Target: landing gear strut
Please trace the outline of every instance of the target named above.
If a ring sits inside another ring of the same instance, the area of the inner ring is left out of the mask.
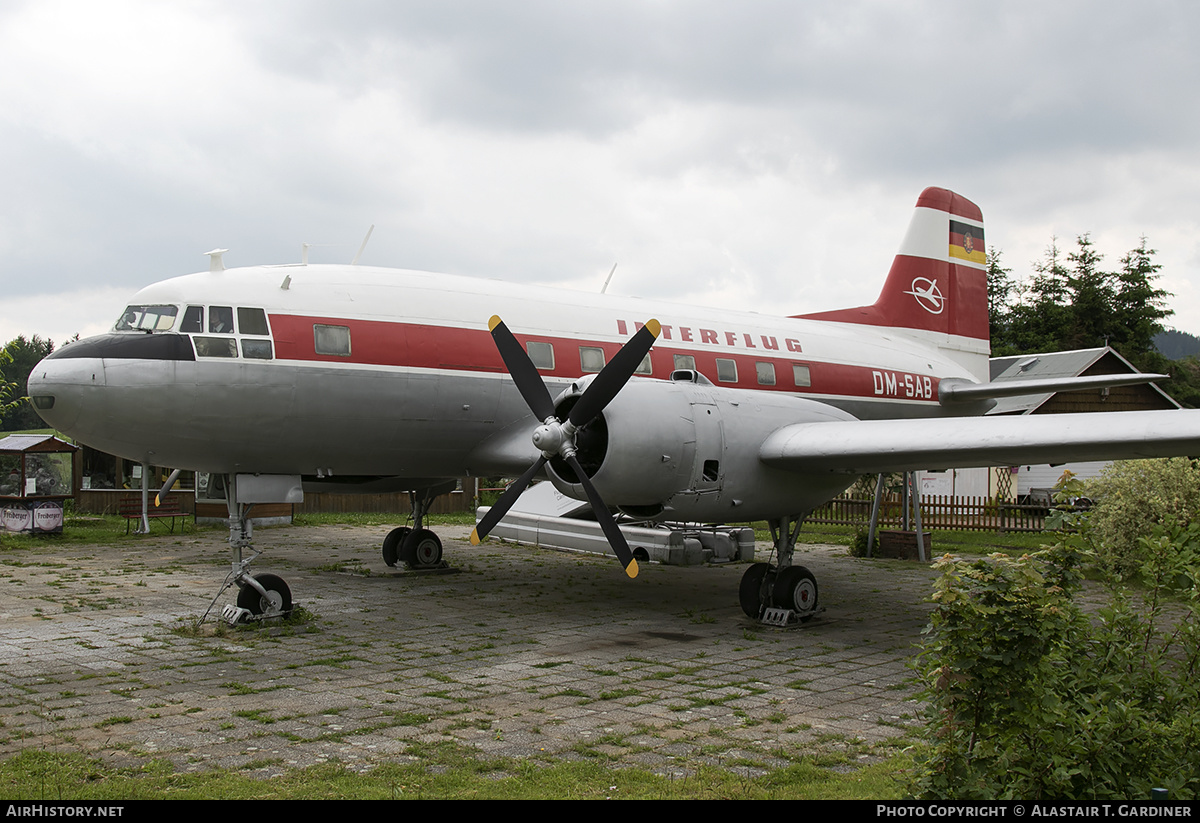
[[[412,506],[413,527],[398,527],[390,532],[384,540],[382,547],[382,555],[385,563],[391,568],[401,561],[410,569],[427,569],[440,567],[442,560],[442,543],[434,532],[423,527],[423,522],[434,498],[454,490],[457,481],[450,481],[439,485],[419,489],[409,493]]]
[[[255,552],[248,558],[243,558],[243,551],[252,547],[252,524],[248,516],[254,504],[242,504],[238,497],[236,476],[226,476],[224,480],[230,533],[229,537],[232,570],[226,585],[237,585],[239,589],[236,606],[229,604],[223,608],[222,617],[232,625],[277,617],[286,617],[291,613],[293,605],[290,589],[284,580],[276,575],[268,574],[250,575],[249,566],[259,552]]]
[[[818,587],[814,575],[805,567],[792,564],[794,549],[802,524],[808,513],[768,521],[777,558],[777,565],[758,563],[751,565],[744,574],[739,589],[739,602],[744,612],[753,619],[772,625],[784,625],[807,622],[818,613]]]

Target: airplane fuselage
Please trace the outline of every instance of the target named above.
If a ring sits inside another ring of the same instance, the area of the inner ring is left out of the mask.
[[[933,345],[898,331],[524,286],[457,276],[353,266],[299,265],[253,267],[188,275],[153,284],[130,299],[132,307],[166,307],[153,330],[125,330],[71,344],[38,367],[30,381],[31,396],[54,396],[54,407],[40,409],[48,422],[89,445],[133,460],[221,473],[248,472],[333,476],[461,476],[510,472],[537,452],[504,440],[515,426],[526,442],[531,415],[505,372],[485,323],[499,313],[525,344],[552,392],[601,367],[648,317],[658,317],[663,331],[651,354],[646,378],[667,378],[675,369],[694,368],[717,386],[825,403],[861,419],[945,415],[936,398],[943,377],[974,378],[965,367]]]

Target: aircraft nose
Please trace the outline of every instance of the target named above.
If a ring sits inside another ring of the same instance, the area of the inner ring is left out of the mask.
[[[31,372],[28,379],[28,393],[32,404],[39,415],[50,426],[64,433],[71,434],[88,396],[105,385],[104,362],[98,358],[62,359],[51,357],[41,361]]]

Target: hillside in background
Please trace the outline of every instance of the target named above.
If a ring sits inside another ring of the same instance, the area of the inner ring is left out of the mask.
[[[1153,346],[1157,351],[1170,360],[1179,360],[1185,357],[1200,355],[1200,337],[1184,332],[1173,330],[1167,330],[1157,334],[1152,338]]]

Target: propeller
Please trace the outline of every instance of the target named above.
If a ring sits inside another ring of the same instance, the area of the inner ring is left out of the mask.
[[[533,433],[533,442],[542,454],[529,469],[505,491],[480,521],[471,534],[471,543],[478,545],[510,509],[520,495],[550,459],[561,456],[575,473],[607,539],[629,577],[637,577],[638,566],[624,536],[577,458],[575,436],[578,430],[590,422],[615,398],[644,359],[660,333],[660,324],[652,318],[635,334],[593,379],[562,422],[557,416],[549,392],[524,348],[498,316],[493,316],[489,322],[489,328],[506,368],[533,414],[542,422]]]
[[[175,469],[169,476],[159,492],[156,495],[154,503],[155,507],[159,507],[178,479],[181,473],[182,469]]]

